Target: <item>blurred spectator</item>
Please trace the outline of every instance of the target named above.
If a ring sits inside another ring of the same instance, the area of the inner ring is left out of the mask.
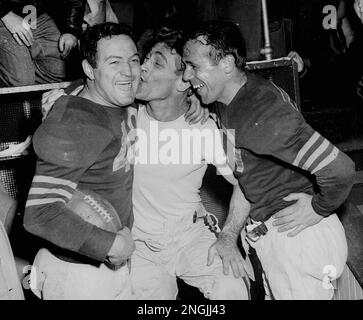
[[[342,28],[347,44],[347,49],[345,58],[347,74],[349,82],[349,93],[353,96],[363,99],[363,63],[362,59],[363,55],[363,0],[341,0],[343,10],[342,13]]]
[[[84,18],[84,23],[88,26],[105,22],[113,22],[117,23],[119,22],[117,17],[113,10],[109,1],[110,0],[87,0],[87,3]]]
[[[362,24],[356,12],[363,0],[316,0],[312,1],[298,0],[292,2],[288,0],[270,0],[268,8],[271,21],[289,17],[294,23],[293,28],[293,47],[304,59],[305,64],[308,68],[308,72],[300,82],[300,91],[304,111],[338,108],[349,108],[356,103],[357,84],[362,73],[361,65],[363,64],[361,47],[363,43],[361,34]]]
[[[47,12],[46,1],[16,0],[0,0],[0,86],[19,86],[63,81],[66,77],[66,69],[65,60],[73,49],[77,46],[79,37],[82,31],[82,23],[84,14],[85,0],[64,0],[65,15],[62,18],[64,22],[63,35],[59,30],[54,21]]]

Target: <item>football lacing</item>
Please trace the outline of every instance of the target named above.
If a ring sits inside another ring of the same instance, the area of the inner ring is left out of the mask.
[[[108,212],[104,209],[102,205],[91,196],[89,195],[85,195],[84,198],[87,203],[91,206],[99,213],[105,218],[106,222],[110,222],[112,219],[112,218]]]

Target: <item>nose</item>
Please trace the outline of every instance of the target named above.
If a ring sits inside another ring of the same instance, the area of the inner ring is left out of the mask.
[[[132,69],[130,63],[124,63],[123,62],[122,67],[120,71],[123,75],[131,77],[132,75]]]
[[[191,67],[187,65],[183,73],[183,80],[186,82],[190,81],[194,76],[194,75],[193,71]]]
[[[146,59],[145,60],[141,66],[141,70],[143,74],[144,73],[148,71],[148,61],[150,60]]]

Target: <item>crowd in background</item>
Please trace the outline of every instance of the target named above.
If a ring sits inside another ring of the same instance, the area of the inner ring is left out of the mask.
[[[263,44],[261,21],[260,17],[261,5],[259,1],[244,0],[246,1],[192,0],[183,1],[171,0],[134,1],[126,0],[103,0],[55,1],[51,3],[44,1],[2,1],[0,29],[2,41],[0,52],[0,86],[13,86],[35,83],[54,82],[77,78],[81,73],[77,59],[76,43],[86,26],[106,21],[127,23],[132,26],[138,38],[145,30],[167,24],[186,29],[191,27],[202,21],[218,19],[228,19],[238,24],[246,39],[249,60],[259,60],[264,58],[259,52]],[[290,30],[284,30],[283,40],[288,43],[272,42],[274,54],[287,56],[290,50],[295,50],[303,59],[308,71],[300,83],[303,100],[306,104],[305,108],[339,108],[359,104],[363,94],[362,84],[363,64],[360,58],[363,51],[362,1],[358,0],[342,0],[296,1],[279,0],[267,2],[271,32],[276,25],[281,26],[281,21],[288,19],[292,22]],[[25,51],[20,59],[18,54],[26,48],[29,50],[30,56],[35,62],[35,70],[41,75],[40,79],[36,78],[16,79],[17,74],[25,74],[23,68]],[[37,4],[39,24],[35,30],[31,25],[25,31],[20,18],[29,17],[29,12],[24,9],[24,5]],[[49,24],[47,34],[42,34],[40,29],[44,13],[55,23],[59,30],[52,24],[54,38],[49,38]],[[16,58],[8,60],[6,46],[10,52],[19,51]],[[17,66],[11,70],[10,80],[6,72],[12,62]],[[15,50],[18,44],[23,46],[19,50]],[[43,54],[51,57],[44,60]],[[22,58],[22,63],[15,63]],[[50,66],[50,71],[44,72]]]

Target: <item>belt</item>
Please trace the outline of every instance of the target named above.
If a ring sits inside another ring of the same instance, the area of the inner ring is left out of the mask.
[[[246,235],[249,240],[253,242],[254,242],[258,241],[260,237],[265,235],[268,231],[268,229],[265,224],[264,222],[255,221],[250,218],[249,217],[249,222],[246,227],[246,231],[247,231]]]

